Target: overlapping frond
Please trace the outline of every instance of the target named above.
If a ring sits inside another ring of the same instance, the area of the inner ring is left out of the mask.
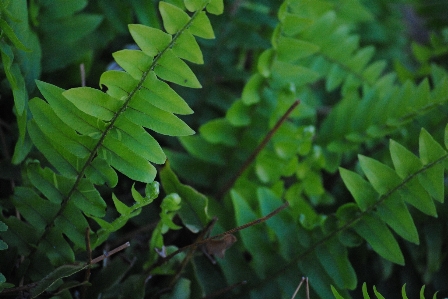
[[[221,189],[225,193],[217,193],[225,203],[216,203],[210,202],[210,213],[222,219],[229,213],[236,216],[234,222],[226,224],[229,228],[240,225],[261,216],[285,198],[290,202],[292,209],[268,221],[264,227],[252,227],[240,232],[241,245],[235,245],[250,255],[250,263],[231,255],[219,264],[229,285],[242,280],[250,280],[239,295],[241,297],[272,298],[295,288],[297,282],[290,279],[294,275],[310,276],[313,290],[322,298],[331,298],[331,284],[345,297],[349,297],[348,292],[357,286],[357,276],[348,256],[349,249],[367,241],[379,255],[398,264],[404,264],[404,259],[395,235],[417,244],[419,237],[408,203],[429,216],[437,216],[434,200],[442,201],[445,151],[438,146],[426,131],[422,132],[420,142],[421,158],[410,159],[410,152],[391,140],[391,152],[395,170],[368,157],[360,156],[360,164],[370,182],[353,172],[341,168],[340,174],[357,202],[341,206],[335,215],[321,215],[315,211],[314,206],[331,204],[336,200],[324,187],[324,169],[332,172],[340,167],[342,152],[354,155],[360,144],[383,137],[403,127],[410,122],[446,103],[446,75],[435,66],[432,75],[418,84],[397,82],[395,73],[384,74],[387,65],[385,61],[371,61],[375,53],[374,47],[361,47],[358,36],[352,33],[353,23],[371,20],[372,16],[358,1],[342,1],[344,5],[322,1],[285,1],[279,12],[280,23],[273,33],[272,47],[259,56],[257,70],[244,87],[241,98],[234,102],[224,118],[215,119],[203,125],[196,136],[179,138],[190,155],[168,151],[168,155],[176,172],[195,184]],[[232,189],[221,188],[235,175],[270,129],[298,97],[301,101],[300,106],[276,132],[269,143],[258,153],[254,162],[244,173],[240,173]],[[341,100],[326,110],[325,95],[334,97],[337,92]],[[323,117],[323,124],[319,126],[316,117]],[[293,226],[295,232],[281,231]],[[237,267],[240,271],[237,277],[232,269]],[[204,285],[212,282],[203,277]],[[203,278],[199,267],[196,274]]]

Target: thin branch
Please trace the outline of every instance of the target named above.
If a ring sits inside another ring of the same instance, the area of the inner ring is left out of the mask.
[[[131,243],[127,242],[118,247],[113,249],[113,250],[106,252],[102,255],[99,256],[91,261],[91,264],[94,264],[99,262],[122,250],[130,246],[130,244]]]
[[[270,130],[262,141],[255,149],[252,153],[246,160],[235,176],[231,180],[227,182],[224,186],[218,193],[217,198],[221,198],[224,194],[226,194],[236,181],[252,163],[261,151],[267,144],[276,132],[296,107],[300,104],[300,100],[293,101],[293,103],[276,123],[272,129]]]
[[[253,221],[220,234],[211,237],[194,243],[181,248],[170,254],[160,259],[152,265],[145,272],[149,274],[152,270],[160,266],[172,258],[179,253],[191,248],[195,249],[199,246],[205,244],[211,240],[216,240],[214,239],[220,238],[251,226],[257,224],[264,222],[278,213],[282,210],[289,206],[289,202],[285,201],[287,202],[272,212],[265,216],[257,219]]]

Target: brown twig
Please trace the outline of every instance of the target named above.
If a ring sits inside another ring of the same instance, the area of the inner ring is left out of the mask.
[[[99,256],[91,261],[91,264],[94,264],[99,262],[122,250],[130,246],[130,243],[128,242],[125,243],[117,247],[110,251],[106,252],[102,255]]]
[[[172,289],[176,282],[179,278],[183,270],[193,256],[193,254],[195,251],[196,247],[191,247],[187,255],[183,260],[181,264],[178,268],[175,275],[174,276],[171,280],[168,285],[168,287],[164,288],[158,292],[155,296],[157,298],[163,294],[164,293],[168,292]],[[217,219],[218,218],[214,217],[201,232],[197,239],[198,242],[201,241],[209,234],[217,220]],[[151,275],[150,275],[146,278],[145,283],[149,281],[152,277]]]
[[[252,153],[246,160],[241,167],[235,176],[225,184],[223,188],[218,192],[217,198],[221,198],[225,194],[226,194],[236,181],[252,163],[261,151],[267,144],[279,128],[289,116],[296,107],[300,104],[300,100],[293,101],[293,103],[276,123],[273,128],[269,131],[262,141],[255,149]]]
[[[289,202],[285,201],[287,202],[272,212],[265,216],[257,219],[253,221],[220,234],[211,237],[194,243],[183,247],[168,255],[160,259],[152,265],[145,272],[149,274],[152,270],[160,266],[172,258],[179,253],[191,248],[194,249],[201,245],[205,244],[211,240],[214,240],[236,232],[256,224],[261,223],[267,220],[284,209],[289,206]]]
[[[180,275],[182,271],[188,263],[193,256],[193,254],[196,248],[190,248],[190,249],[187,255],[183,260],[181,264],[176,272],[176,274],[170,282],[168,287],[172,288],[180,276]],[[201,232],[197,239],[197,242],[203,241],[213,228],[214,224],[216,223],[217,219],[215,216],[207,225],[205,229]]]

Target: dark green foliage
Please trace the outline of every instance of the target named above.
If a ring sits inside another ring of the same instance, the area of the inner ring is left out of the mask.
[[[31,297],[48,296],[55,298],[200,298],[214,294],[220,298],[291,298],[302,276],[309,277],[312,298],[369,298],[365,284],[359,287],[359,280],[374,286],[375,297],[397,297],[395,285],[407,284],[415,294],[417,285],[428,284],[430,292],[447,287],[439,282],[446,280],[446,238],[445,175],[448,141],[447,111],[448,91],[446,22],[438,15],[428,20],[423,40],[400,30],[409,25],[410,17],[430,18],[433,7],[420,1],[403,1],[392,4],[387,1],[335,0],[231,1],[224,12],[223,0],[111,1],[5,1],[1,3],[0,40],[5,96],[14,105],[17,133],[3,144],[4,170],[0,174],[12,183],[2,193],[0,224],[0,292],[24,296],[15,286],[22,284]],[[226,257],[213,263],[202,252],[211,246],[223,246],[224,239],[206,239],[233,229],[238,242],[222,250]],[[86,86],[79,87],[77,66],[84,63],[88,77]],[[108,255],[115,248],[124,249],[130,241],[130,248],[119,257]],[[286,202],[290,207],[269,218],[263,218]],[[112,54],[116,64],[105,70]],[[16,142],[12,157],[6,148]]]

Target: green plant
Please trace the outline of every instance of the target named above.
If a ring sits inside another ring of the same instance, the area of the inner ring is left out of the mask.
[[[11,161],[20,165],[20,184],[1,202],[0,247],[0,265],[2,294],[14,293],[70,298],[75,292],[86,298],[229,298],[291,298],[300,275],[310,277],[311,297],[342,298],[360,295],[359,280],[375,284],[408,274],[403,265],[417,276],[412,285],[428,284],[432,290],[445,286],[436,283],[444,278],[446,237],[445,172],[448,142],[447,110],[448,90],[446,26],[427,27],[431,34],[428,44],[412,43],[411,37],[396,32],[405,22],[396,20],[401,5],[379,0],[366,3],[359,0],[286,0],[277,7],[275,1],[233,1],[222,22],[209,15],[224,12],[222,0],[177,0],[155,3],[134,0],[130,7],[146,6],[149,13],[136,15],[143,24],[128,25],[130,33],[140,50],[119,50],[112,55],[122,70],[98,71],[101,90],[87,87],[64,89],[39,80],[35,84],[25,76],[27,67],[35,71],[29,79],[40,79],[40,66],[33,65],[41,47],[45,58],[42,70],[49,77],[65,70],[74,78],[73,63],[85,61],[90,71],[96,51],[115,37],[115,32],[83,48],[88,37],[106,32],[105,26],[115,26],[117,33],[131,16],[118,2],[89,4],[76,0],[68,11],[57,5],[51,15],[44,0],[30,3],[30,17],[39,32],[33,41],[25,42],[24,36],[36,36],[25,24],[27,12],[24,2],[3,2],[1,51],[4,72],[14,99],[18,130],[16,148]],[[51,38],[61,39],[78,56],[66,61],[63,49],[48,53]],[[66,39],[61,28],[54,37],[48,31],[55,18],[67,25],[73,33]],[[26,33],[21,37],[11,11],[21,11],[20,23]],[[202,247],[207,254],[226,257],[213,263],[195,250]],[[70,24],[91,20],[87,33]],[[214,25],[226,38],[212,43]],[[36,85],[45,100],[38,97],[26,101]],[[176,117],[193,113],[187,102],[198,112],[198,119]],[[120,259],[108,256],[129,247]],[[425,6],[404,1],[421,12]],[[399,61],[393,54],[411,53]],[[115,25],[111,21],[114,14],[121,16]],[[180,87],[199,88],[204,81],[204,91]],[[77,15],[84,8],[91,15]],[[184,63],[207,64],[204,68]],[[231,239],[216,239],[235,234]],[[362,270],[368,266],[370,277]]]
[[[362,287],[363,297],[365,299],[369,299],[371,298],[368,293],[366,284],[364,283]],[[380,299],[384,298],[377,290],[375,286],[373,288],[376,298]],[[402,293],[402,298],[404,299],[408,298],[405,289],[406,285],[407,284],[403,285],[401,295]],[[333,293],[336,299],[343,299],[343,297],[339,295],[335,289],[333,287],[332,289]],[[425,286],[423,286],[420,290],[420,298],[424,299],[425,298],[424,294]],[[432,298],[434,299],[436,298],[436,294],[434,294]]]

